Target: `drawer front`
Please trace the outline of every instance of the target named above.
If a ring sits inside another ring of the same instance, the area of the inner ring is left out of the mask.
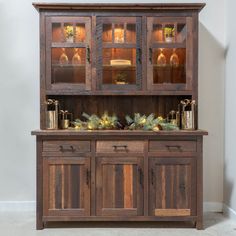
[[[144,142],[142,141],[122,141],[118,140],[120,141],[97,141],[96,146],[96,152],[103,153],[142,153],[144,150]]]
[[[149,144],[149,152],[168,152],[166,153],[175,152],[196,152],[197,150],[197,145],[195,141],[163,141],[159,140],[161,141],[150,141]]]
[[[90,152],[90,141],[87,141],[66,140],[62,141],[44,141],[43,144],[43,152],[50,153],[55,153],[68,155],[66,154],[74,154],[79,153]]]

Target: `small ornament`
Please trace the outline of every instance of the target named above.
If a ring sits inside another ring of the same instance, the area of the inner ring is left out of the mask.
[[[74,30],[73,26],[69,25],[65,27],[65,34],[66,42],[71,43],[73,43],[74,39]]]

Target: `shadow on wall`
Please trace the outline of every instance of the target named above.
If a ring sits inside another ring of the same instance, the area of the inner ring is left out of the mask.
[[[224,179],[224,202],[226,205],[231,207],[232,195],[232,194],[234,187],[234,182],[228,179],[228,176],[226,175],[227,171],[227,165],[225,165],[224,168],[224,174],[225,172]]]
[[[204,201],[218,203],[219,206],[223,201],[223,174],[224,152],[224,84],[225,62],[225,51],[224,47],[208,30],[201,22],[199,28],[199,128],[207,130],[210,134],[204,138]]]

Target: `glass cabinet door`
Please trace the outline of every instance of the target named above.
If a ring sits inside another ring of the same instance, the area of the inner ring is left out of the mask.
[[[147,45],[148,43],[147,52],[148,57],[147,64],[147,72],[148,90],[191,90],[192,88],[193,60],[192,33],[191,34],[192,26],[192,22],[191,18],[179,17],[174,18],[162,17],[147,17]]]
[[[46,85],[47,89],[69,90],[75,89],[78,90],[91,90],[91,60],[90,56],[91,40],[91,22],[89,17],[51,17],[46,21],[47,32],[46,45],[47,43],[46,58],[47,61],[46,66],[47,67],[46,74]]]
[[[103,90],[134,90],[141,89],[142,62],[141,41],[141,18],[135,17],[98,17],[97,20],[97,77],[97,88]]]

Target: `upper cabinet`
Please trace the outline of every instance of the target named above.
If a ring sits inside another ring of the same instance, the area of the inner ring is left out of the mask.
[[[192,21],[192,17],[147,17],[147,53],[148,57],[147,64],[147,74],[148,90],[192,90],[193,68],[193,54]]]
[[[96,66],[97,76],[97,90],[137,90],[141,89],[142,71],[142,46],[141,17],[97,17],[97,23],[96,27],[97,35],[97,62]]]
[[[194,37],[196,25],[192,15],[180,16],[177,13],[171,16],[167,13],[162,16],[156,16],[149,13],[145,15],[124,13],[123,15],[112,16],[108,14],[82,15],[77,15],[74,13],[70,16],[63,15],[59,16],[50,15],[46,17],[45,26],[45,31],[46,47],[45,54],[46,62],[45,67],[46,89],[53,94],[62,92],[69,93],[73,90],[73,94],[105,94],[116,94],[124,91],[124,94],[131,92],[139,94],[168,94],[172,95],[173,91],[189,93],[191,95],[197,75],[195,64],[194,49],[194,45],[197,46],[197,37]]]
[[[91,90],[91,21],[90,17],[48,17],[46,24],[46,88],[50,90]]]

